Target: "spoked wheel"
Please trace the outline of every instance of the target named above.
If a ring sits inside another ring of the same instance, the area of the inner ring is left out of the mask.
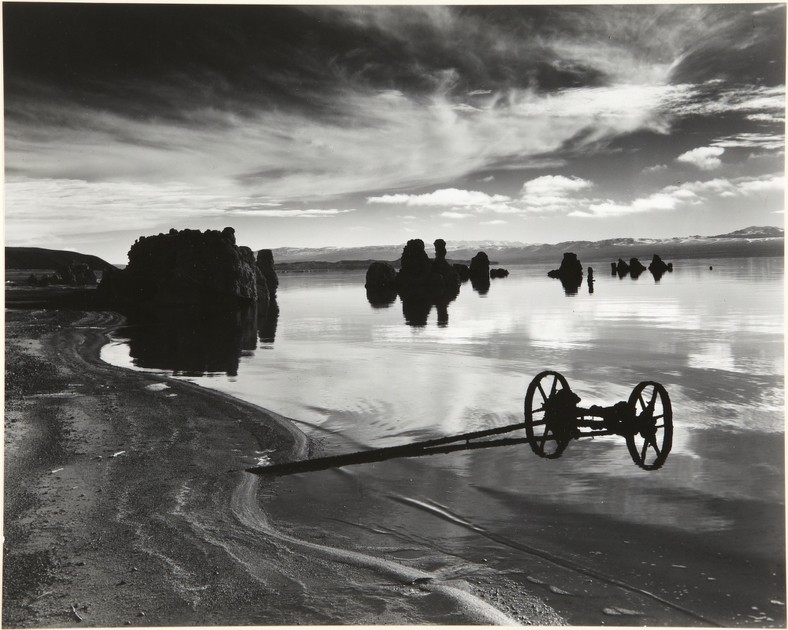
[[[561,374],[553,371],[545,371],[534,377],[527,390],[524,405],[524,418],[525,430],[532,450],[541,457],[550,458],[556,458],[560,456],[568,443],[570,435],[563,416],[559,411],[560,403],[568,395],[573,396],[566,380]]]
[[[633,461],[643,469],[652,470],[660,468],[664,463],[671,449],[673,430],[671,401],[666,390],[660,383],[646,381],[638,384],[630,395],[629,404],[635,414],[633,430],[627,433],[626,442]]]

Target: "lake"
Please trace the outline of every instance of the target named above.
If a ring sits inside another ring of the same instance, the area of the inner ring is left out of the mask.
[[[280,273],[277,314],[259,322],[235,321],[219,330],[206,324],[164,318],[157,331],[137,324],[120,331],[101,355],[108,363],[174,375],[231,394],[291,418],[330,455],[387,446],[523,422],[523,398],[530,380],[545,369],[562,373],[584,407],[626,400],[639,381],[657,381],[666,387],[673,405],[673,447],[662,469],[649,471],[636,467],[621,436],[573,440],[559,459],[542,459],[522,445],[390,461],[284,478],[266,500],[269,513],[305,537],[327,527],[336,540],[422,566],[485,576],[491,570],[543,597],[573,624],[785,625],[783,258],[674,260],[675,269],[656,282],[648,271],[636,279],[611,275],[609,262],[596,262],[593,292],[584,281],[573,296],[546,274],[549,265],[511,265],[508,278],[494,279],[482,294],[467,283],[443,313],[433,307],[425,317],[404,316],[401,301],[374,306],[366,298],[363,272]],[[295,495],[314,502],[314,522],[296,523],[287,502]],[[249,452],[249,466],[268,461],[266,453]],[[340,500],[342,519],[326,524],[320,514],[336,514]],[[427,528],[411,532],[415,511]],[[601,607],[598,602],[607,596],[618,604]]]

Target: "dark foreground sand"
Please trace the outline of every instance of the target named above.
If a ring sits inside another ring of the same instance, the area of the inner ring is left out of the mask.
[[[401,562],[292,536],[283,524],[270,522],[259,500],[276,492],[276,482],[240,472],[255,454],[268,451],[275,462],[309,456],[310,444],[291,422],[273,413],[185,383],[107,365],[98,359],[107,331],[121,323],[114,314],[56,310],[6,310],[6,360],[3,621],[4,627],[235,625],[392,623],[511,624],[517,623],[560,624],[563,619],[534,596],[487,581],[475,583],[461,579],[442,579]],[[310,511],[293,496],[293,511]]]

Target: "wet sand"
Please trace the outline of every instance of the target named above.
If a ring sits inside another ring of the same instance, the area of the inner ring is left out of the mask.
[[[291,524],[272,521],[263,506],[269,501],[287,502],[289,523],[308,522],[311,506],[300,495],[284,496],[290,486],[239,472],[263,455],[275,462],[308,457],[313,446],[291,421],[272,412],[184,382],[106,365],[98,357],[107,333],[123,321],[115,314],[58,310],[6,310],[5,492],[4,528],[3,627],[337,624],[561,624],[564,619],[528,590],[513,587],[503,576],[485,575],[475,579],[435,573],[409,564],[407,560],[365,549],[319,530],[303,537]],[[338,496],[332,523],[343,518],[343,504],[358,497]],[[409,519],[414,532],[428,525],[416,511]]]

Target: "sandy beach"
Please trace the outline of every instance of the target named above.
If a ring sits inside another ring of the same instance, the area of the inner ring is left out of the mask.
[[[392,558],[336,545],[323,534],[304,539],[269,519],[260,506],[260,497],[275,497],[277,482],[239,472],[263,452],[274,462],[310,456],[310,443],[294,424],[276,414],[196,386],[157,375],[125,370],[102,363],[98,354],[108,332],[123,321],[116,314],[60,310],[6,310],[5,489],[3,619],[4,627],[332,624],[346,623],[559,624],[564,620],[540,599],[489,574],[474,580],[440,576]],[[306,517],[310,507],[294,496],[288,503],[291,518]]]

